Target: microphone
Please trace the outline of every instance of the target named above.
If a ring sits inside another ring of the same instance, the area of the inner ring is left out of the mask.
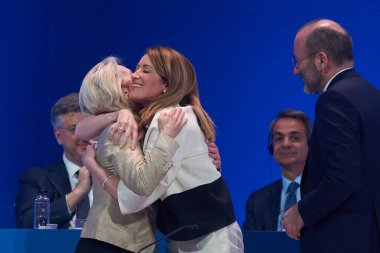
[[[172,231],[165,235],[161,238],[150,243],[146,245],[138,251],[137,252],[137,253],[141,253],[144,250],[148,248],[153,245],[154,245],[163,240],[168,238],[169,237],[180,232],[181,231],[185,229],[198,229],[198,225],[196,224],[190,224],[192,225],[187,225],[180,227],[173,231]]]

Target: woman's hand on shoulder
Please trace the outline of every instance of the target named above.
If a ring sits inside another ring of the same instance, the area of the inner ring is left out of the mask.
[[[115,146],[120,146],[121,148],[125,146],[128,142],[129,138],[131,138],[131,149],[133,150],[135,149],[138,142],[138,125],[136,121],[133,113],[128,109],[121,109],[118,113],[115,127],[112,129],[108,138],[112,141]],[[124,136],[126,138],[121,138]]]
[[[165,112],[161,113],[158,119],[158,125],[160,133],[167,135],[173,138],[175,138],[180,132],[184,126],[188,121],[189,120],[183,116],[185,116],[185,112],[180,108],[173,108],[167,113]]]

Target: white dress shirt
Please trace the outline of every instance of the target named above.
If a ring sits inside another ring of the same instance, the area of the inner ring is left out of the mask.
[[[278,216],[278,224],[277,231],[284,231],[283,228],[283,218],[285,202],[288,194],[287,191],[288,188],[291,182],[292,183],[293,182],[282,175],[282,188],[281,193],[280,208],[280,212]],[[300,187],[298,187],[296,191],[296,194],[297,202],[300,201],[301,197],[300,192]],[[293,181],[296,182],[300,185],[301,183],[301,176],[303,175],[300,175]]]

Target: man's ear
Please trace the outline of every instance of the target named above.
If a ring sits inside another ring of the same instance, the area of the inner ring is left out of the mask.
[[[54,128],[54,134],[58,144],[62,145],[62,138],[60,130],[58,128]]]
[[[321,72],[325,71],[327,69],[329,62],[329,58],[327,54],[325,52],[321,51],[322,52],[318,52],[315,57],[315,62],[318,70]]]

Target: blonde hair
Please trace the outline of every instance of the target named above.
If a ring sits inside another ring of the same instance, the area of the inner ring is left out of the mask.
[[[96,115],[98,114],[116,111],[124,108],[128,108],[128,101],[121,88],[121,83],[122,81],[121,76],[118,70],[119,60],[115,57],[107,57],[90,70],[83,79],[79,94],[79,102],[82,112],[91,115]]]
[[[215,131],[213,122],[202,106],[199,97],[198,86],[196,78],[196,74],[193,66],[187,58],[175,50],[167,47],[158,46],[154,47],[148,48],[145,53],[149,58],[156,71],[167,85],[167,91],[153,100],[150,104],[141,110],[140,115],[141,117],[140,126],[148,125],[156,113],[161,109],[178,104],[182,106],[191,105],[198,119],[198,123],[208,141],[215,141]]]

